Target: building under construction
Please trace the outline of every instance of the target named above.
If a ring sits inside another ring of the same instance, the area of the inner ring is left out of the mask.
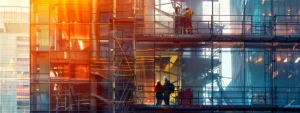
[[[192,113],[199,112],[214,112],[218,113],[227,112],[267,113],[272,112],[295,113],[300,111],[300,49],[298,45],[300,41],[300,0],[30,0],[30,112],[35,113],[77,113],[81,112],[102,113],[136,112],[152,113],[173,112],[177,113],[188,112]],[[157,79],[163,82],[164,75],[175,85],[175,91],[170,96],[170,106],[156,106],[154,88]],[[182,25],[181,16],[186,6],[195,12],[192,18],[192,34],[184,34]]]

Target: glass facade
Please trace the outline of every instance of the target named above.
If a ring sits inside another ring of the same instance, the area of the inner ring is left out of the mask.
[[[14,4],[5,4],[6,0],[1,1],[0,12],[0,52],[0,110],[1,113],[29,113],[30,109],[29,100],[30,95],[29,90],[30,86],[29,79],[30,79],[29,72],[29,6],[25,4],[18,3]],[[13,2],[17,2],[16,0]]]
[[[232,108],[236,108],[251,111],[249,108],[258,106],[263,108],[267,111],[289,108],[299,108],[299,84],[299,66],[300,56],[298,47],[299,37],[299,2],[295,0],[273,0],[272,4],[269,0],[220,0],[206,1],[184,0],[180,1],[166,0],[116,0],[115,4],[110,0],[30,0],[30,111],[34,113],[43,112],[61,112],[65,111],[72,112],[105,112],[129,110],[137,105],[155,107],[160,106],[152,106],[156,103],[154,88],[157,80],[164,84],[163,76],[167,77],[175,86],[175,91],[170,96],[170,106],[177,108],[202,108],[214,110]],[[191,21],[193,34],[183,34],[180,30],[185,29],[180,15],[175,15],[175,6],[181,7],[181,13],[186,5],[196,12]],[[273,14],[269,15],[271,7],[273,3]],[[287,7],[287,12],[278,9]],[[211,109],[211,105],[217,109]]]
[[[59,0],[31,0],[31,24],[30,28],[31,32],[31,43],[30,52],[31,64],[30,62],[31,69],[30,73],[31,77],[31,110],[32,112],[56,110],[70,110],[74,109],[73,103],[77,102],[88,103],[90,102],[90,93],[91,89],[90,84],[90,71],[91,67],[90,63],[92,59],[91,55],[92,41],[91,36],[93,35],[91,31],[91,19],[90,15],[91,11],[90,6],[91,1],[67,0],[63,1]],[[81,110],[89,110],[88,104],[80,104]]]

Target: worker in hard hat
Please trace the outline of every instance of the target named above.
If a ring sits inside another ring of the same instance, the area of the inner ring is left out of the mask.
[[[164,90],[165,88],[164,95],[164,101],[165,105],[167,105],[168,107],[170,100],[170,96],[171,92],[169,87],[170,87],[171,84],[170,81],[169,81],[167,76],[163,76],[165,77],[163,78],[165,82],[164,85]]]
[[[185,9],[185,13],[184,11],[183,15],[185,18],[185,27],[187,28],[185,28],[188,32],[188,34],[192,34],[192,17],[194,14],[194,12],[190,9],[188,8],[190,7],[186,7]]]
[[[155,88],[154,88],[156,100],[156,105],[159,106],[160,106],[164,97],[163,95],[164,91],[164,87],[162,86],[160,81],[158,80],[157,80]]]

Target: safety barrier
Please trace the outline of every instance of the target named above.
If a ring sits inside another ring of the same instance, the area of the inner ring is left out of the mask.
[[[282,107],[293,107],[300,108],[300,96],[299,98],[300,91],[299,87],[247,87],[240,86],[236,87],[230,86],[226,87],[226,90],[222,91],[216,86],[213,87],[209,86],[181,86],[176,88],[177,90],[170,94],[170,105],[190,106],[201,105],[274,105]],[[137,86],[136,93],[136,105],[155,105],[156,101],[154,89],[154,86]],[[164,105],[164,103],[161,104]]]
[[[300,15],[279,15],[273,16],[251,15],[213,15],[215,16],[207,15],[195,15],[192,19],[192,34],[195,35],[228,35],[265,36],[295,36],[300,35]],[[171,35],[169,34],[175,35],[184,34],[183,29],[186,29],[186,21],[182,21],[181,17],[175,17],[172,19],[166,17],[162,15],[139,15],[139,17],[143,16],[144,21],[140,21],[136,22],[136,30],[137,28],[136,34],[162,34]]]

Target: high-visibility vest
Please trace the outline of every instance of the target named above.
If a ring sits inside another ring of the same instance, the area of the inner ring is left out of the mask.
[[[184,16],[188,18],[191,18],[194,13],[192,10],[187,10],[184,12]]]

